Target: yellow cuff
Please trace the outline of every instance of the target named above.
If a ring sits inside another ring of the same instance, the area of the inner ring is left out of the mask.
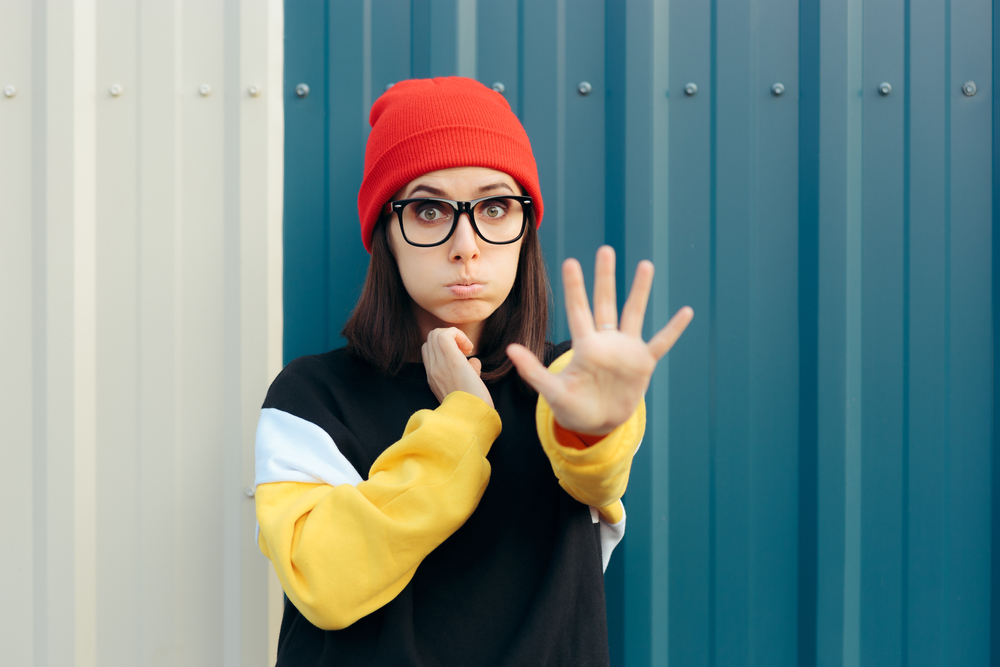
[[[598,508],[598,512],[601,518],[607,523],[613,525],[618,524],[624,517],[624,511],[622,502],[618,500],[613,503],[605,507]]]
[[[540,394],[536,411],[536,425],[542,446],[561,485],[576,499],[594,507],[604,508],[615,503],[625,493],[632,458],[643,436],[645,427],[645,406],[643,400],[629,419],[599,440],[589,445],[581,439],[578,443],[568,439],[568,434],[580,439],[578,435],[564,429],[556,424],[551,408],[545,399]],[[574,352],[570,350],[551,364],[549,370],[555,374],[567,366]]]

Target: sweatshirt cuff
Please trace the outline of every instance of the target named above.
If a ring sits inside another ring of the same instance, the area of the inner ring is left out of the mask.
[[[469,393],[461,391],[454,391],[447,395],[436,411],[447,416],[453,421],[469,430],[477,437],[483,456],[486,456],[502,429],[502,423],[497,411],[481,399]]]
[[[597,509],[600,518],[610,525],[617,525],[624,519],[624,509],[621,500],[617,500],[610,505],[603,507]]]
[[[640,443],[645,430],[645,404],[642,400],[630,418],[606,435],[589,445],[580,436],[559,426],[556,422],[550,406],[543,397],[539,395],[536,413],[536,426],[541,444],[562,487],[574,498],[593,507],[604,508],[615,503],[625,493],[632,459]],[[550,372],[557,372],[567,365],[572,355],[572,349],[550,365]]]
[[[580,435],[562,428],[555,420],[550,407],[543,397],[539,396],[536,413],[537,427],[540,439],[550,458],[557,457],[573,467],[582,468],[605,465],[614,460],[626,458],[630,460],[642,438],[645,427],[645,405],[642,401],[629,419],[604,436],[583,436],[589,438],[597,438],[596,442],[589,444],[582,440]]]

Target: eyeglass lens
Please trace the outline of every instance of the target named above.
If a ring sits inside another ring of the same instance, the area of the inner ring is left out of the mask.
[[[423,245],[441,243],[451,231],[457,211],[448,202],[429,200],[422,200],[408,203],[402,211],[402,221],[406,239],[411,243]],[[515,200],[501,197],[480,201],[473,209],[475,224],[483,238],[493,243],[503,243],[512,241],[521,233],[524,213],[522,204]]]

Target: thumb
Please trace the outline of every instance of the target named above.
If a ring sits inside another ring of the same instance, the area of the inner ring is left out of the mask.
[[[481,360],[475,357],[468,358],[468,360],[473,369],[477,375],[480,375],[482,370],[482,364]]]
[[[530,350],[518,344],[510,344],[505,351],[515,366],[520,376],[533,388],[550,402],[559,394],[562,387],[561,379],[556,375],[550,372],[535,356]]]

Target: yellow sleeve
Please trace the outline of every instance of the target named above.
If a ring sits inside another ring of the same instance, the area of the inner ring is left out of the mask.
[[[602,438],[579,435],[561,428],[556,422],[550,406],[541,394],[538,399],[536,414],[537,431],[543,448],[562,487],[574,498],[583,503],[602,510],[606,520],[616,517],[621,518],[620,499],[626,490],[632,459],[645,433],[645,406],[643,400],[627,421]],[[570,350],[554,361],[549,368],[550,372],[558,373],[568,364],[574,353]]]
[[[408,584],[422,560],[466,521],[478,504],[490,478],[490,464],[485,458],[502,427],[498,413],[483,401],[465,392],[452,392],[436,410],[420,410],[410,418],[402,438],[384,451],[372,465],[368,479],[355,486],[281,482],[258,485],[256,493],[256,513],[260,527],[259,548],[272,562],[286,594],[307,619],[321,629],[342,629],[388,603]]]

